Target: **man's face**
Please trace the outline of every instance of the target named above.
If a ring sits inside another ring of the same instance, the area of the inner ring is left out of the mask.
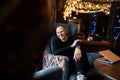
[[[64,27],[60,26],[58,26],[56,30],[56,33],[59,39],[62,41],[66,40],[67,35],[67,31]]]

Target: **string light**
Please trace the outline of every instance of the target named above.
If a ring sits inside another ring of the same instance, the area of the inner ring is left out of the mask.
[[[111,13],[110,12],[111,2],[115,1],[119,1],[117,0],[95,0],[91,1],[93,0],[88,1],[84,0],[85,1],[81,0],[66,0],[66,4],[64,5],[64,9],[65,9],[63,13],[63,17],[65,21],[67,17],[71,17],[72,15],[72,11],[77,13],[75,14],[78,15],[78,13],[90,13],[99,12],[103,12],[107,15]]]

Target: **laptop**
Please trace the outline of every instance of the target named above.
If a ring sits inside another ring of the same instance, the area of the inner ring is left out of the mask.
[[[116,62],[120,61],[120,57],[116,55],[116,54],[109,50],[102,50],[104,51],[99,51],[99,52],[103,57],[109,61],[110,61],[111,65],[112,64]]]

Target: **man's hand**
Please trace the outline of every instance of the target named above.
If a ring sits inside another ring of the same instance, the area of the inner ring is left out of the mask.
[[[83,56],[82,55],[80,47],[76,47],[74,53],[73,59],[77,62],[79,60],[81,60],[79,59]]]
[[[78,39],[76,39],[71,46],[72,48],[75,47],[77,42],[82,40]]]

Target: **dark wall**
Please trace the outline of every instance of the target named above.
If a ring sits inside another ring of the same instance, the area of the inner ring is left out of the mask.
[[[6,0],[9,2],[7,2],[1,7],[0,8],[0,49],[0,58],[1,68],[0,70],[2,75],[1,76],[2,79],[8,80],[33,80],[33,74],[38,66],[42,69],[42,66],[43,54],[47,41],[49,37],[50,31],[51,26],[50,21],[49,13],[47,7],[47,0]],[[11,4],[15,3],[15,5],[14,6]]]

